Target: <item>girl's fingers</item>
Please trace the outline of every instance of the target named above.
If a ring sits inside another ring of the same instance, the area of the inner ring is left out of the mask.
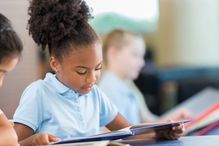
[[[48,135],[50,143],[51,142],[55,142],[60,140],[60,138],[50,135]]]
[[[172,131],[176,131],[178,133],[183,133],[185,131],[185,127],[184,124],[180,124],[179,126],[174,126],[172,127]]]

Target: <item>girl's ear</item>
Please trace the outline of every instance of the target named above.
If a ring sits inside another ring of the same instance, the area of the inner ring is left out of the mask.
[[[57,59],[53,56],[51,56],[50,59],[50,65],[53,71],[57,73],[60,69],[60,65]]]

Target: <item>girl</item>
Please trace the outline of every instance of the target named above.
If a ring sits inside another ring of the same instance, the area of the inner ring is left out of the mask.
[[[13,70],[16,65],[17,64],[21,54],[23,46],[21,41],[16,33],[13,29],[11,25],[9,20],[3,15],[0,12],[0,87],[2,86],[5,75],[12,70]],[[16,134],[13,128],[13,124],[8,120],[1,110],[0,111],[0,145],[18,145],[17,135]]]
[[[38,80],[27,87],[23,93],[18,107],[14,115],[15,127],[19,140],[22,140],[36,133],[43,132],[53,135],[62,139],[92,135],[98,133],[100,126],[105,126],[111,130],[117,130],[129,126],[131,124],[120,115],[114,105],[111,104],[104,94],[95,84],[99,77],[102,66],[102,52],[100,40],[97,35],[88,23],[88,20],[91,16],[87,4],[82,0],[32,0],[30,4],[29,11],[30,16],[29,23],[29,31],[36,43],[40,45],[43,49],[48,48],[50,53],[50,66],[55,72],[55,74],[47,73],[46,77],[42,80]],[[166,138],[178,138],[182,132],[182,125],[166,132]],[[45,140],[43,138],[36,143],[39,144],[49,144],[50,139]]]

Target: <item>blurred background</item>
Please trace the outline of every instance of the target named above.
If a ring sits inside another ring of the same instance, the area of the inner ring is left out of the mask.
[[[205,88],[209,86],[219,88],[219,0],[136,0],[132,1],[122,0],[85,0],[92,8],[94,16],[90,23],[102,38],[108,32],[116,28],[121,28],[126,29],[140,33],[144,36],[147,47],[147,52],[145,57],[146,65],[143,69],[139,77],[135,82],[144,95],[149,107],[151,111],[157,114],[161,114]],[[22,39],[25,47],[21,60],[13,72],[8,74],[0,91],[0,107],[10,119],[11,118],[18,104],[23,90],[32,82],[38,79],[42,79],[48,69],[48,54],[40,51],[27,32],[28,9],[29,0],[0,0],[0,12],[7,16],[11,20],[14,27]]]

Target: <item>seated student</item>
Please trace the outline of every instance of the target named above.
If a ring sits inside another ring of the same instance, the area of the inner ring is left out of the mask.
[[[121,29],[117,29],[107,34],[104,40],[103,47],[103,52],[105,67],[105,71],[100,80],[99,85],[104,92],[117,107],[119,112],[127,119],[132,123],[137,124],[144,122],[149,122],[157,120],[166,120],[164,119],[160,119],[149,110],[145,103],[144,98],[140,91],[138,89],[132,81],[137,78],[144,64],[145,46],[144,39],[138,34]],[[183,118],[192,118],[186,113],[180,113],[185,115]],[[181,118],[177,115],[176,117],[172,117],[179,120]]]
[[[0,12],[0,86],[2,86],[5,75],[12,70],[13,70],[17,63],[21,54],[23,46],[22,45],[21,41],[12,27],[9,20],[2,14]],[[0,144],[1,146],[6,145],[18,145],[18,141],[16,133],[13,128],[13,124],[11,123],[0,109]]]
[[[23,49],[23,45],[20,39],[17,34],[13,29],[10,22],[4,15],[0,13],[0,86],[2,86],[5,75],[9,72],[14,69],[14,68],[18,62],[21,55],[21,53]],[[18,138],[15,131],[13,127],[13,123],[8,120],[1,110],[0,111],[0,145],[4,146],[7,145],[13,146],[18,145]],[[40,141],[38,140],[44,139],[59,140],[59,139],[53,137],[47,134],[41,133],[40,133],[24,140],[21,144],[27,145],[31,145],[35,143],[35,141]]]
[[[100,126],[105,126],[111,130],[116,130],[132,125],[120,115],[113,104],[112,104],[105,95],[95,84],[99,77],[102,66],[102,50],[100,41],[97,35],[88,23],[90,16],[89,8],[84,0],[70,0],[66,1],[52,0],[48,1],[42,0],[32,0],[29,9],[30,18],[28,22],[29,24],[29,31],[36,43],[44,49],[48,47],[50,54],[50,65],[56,74],[47,73],[45,78],[34,82],[26,88],[21,97],[20,103],[14,115],[15,128],[18,135],[18,139],[22,140],[35,134],[41,132],[53,135],[62,139],[86,136],[98,133]],[[172,139],[178,138],[183,131],[183,124],[168,130],[156,133],[159,136]],[[50,138],[46,142],[43,138],[34,144],[49,144]]]

